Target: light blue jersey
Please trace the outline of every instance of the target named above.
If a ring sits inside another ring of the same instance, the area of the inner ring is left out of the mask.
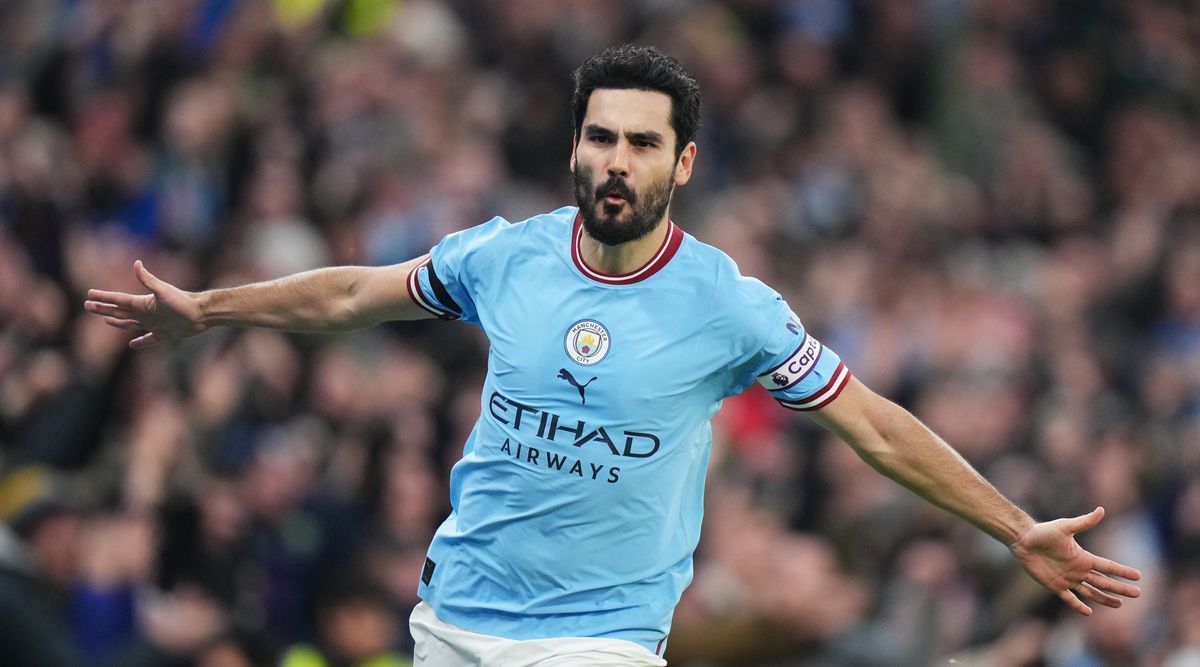
[[[637,271],[616,277],[591,270],[580,258],[581,225],[572,206],[516,224],[499,218],[445,238],[409,277],[409,291],[417,303],[436,315],[480,324],[491,343],[482,399],[482,412],[450,477],[452,512],[435,534],[419,591],[441,620],[476,632],[515,639],[562,637],[608,637],[634,641],[661,655],[675,605],[692,577],[692,555],[700,533],[705,473],[711,449],[710,419],[724,400],[759,380],[785,407],[814,410],[834,399],[851,375],[836,355],[807,333],[779,295],[759,281],[741,276],[730,258],[672,225],[656,257]]]

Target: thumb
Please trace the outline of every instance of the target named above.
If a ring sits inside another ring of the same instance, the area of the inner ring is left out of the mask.
[[[1067,521],[1067,528],[1073,534],[1085,531],[1094,527],[1102,520],[1105,515],[1104,507],[1099,507],[1087,514],[1072,518]]]
[[[141,284],[153,292],[157,293],[166,285],[162,280],[155,276],[146,268],[141,260],[136,260],[134,265],[135,275]]]

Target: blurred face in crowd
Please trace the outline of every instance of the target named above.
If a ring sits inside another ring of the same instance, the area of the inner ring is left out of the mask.
[[[26,540],[43,575],[56,585],[66,586],[73,578],[78,546],[81,535],[82,519],[73,512],[63,512],[42,520]]]
[[[352,662],[366,661],[389,650],[395,639],[395,620],[388,609],[375,599],[348,599],[326,611],[322,616],[322,629],[325,640],[338,655]]]
[[[685,184],[690,178],[696,147],[692,141],[676,155],[676,136],[670,122],[673,101],[668,95],[655,91],[627,89],[597,89],[592,93],[571,160],[575,194],[585,230],[592,238],[611,246],[639,239],[650,233],[665,219],[674,187]]]
[[[205,649],[196,659],[197,667],[255,667],[255,665],[233,641],[223,640]]]

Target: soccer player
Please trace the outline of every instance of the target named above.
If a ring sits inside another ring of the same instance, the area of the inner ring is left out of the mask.
[[[166,283],[135,261],[135,275],[150,293],[138,295],[92,290],[84,307],[116,327],[138,333],[129,344],[135,349],[191,336],[216,326],[247,326],[313,332],[355,329],[382,322],[432,317],[478,324],[491,341],[481,414],[450,477],[451,512],[434,536],[418,589],[423,601],[412,615],[417,665],[660,665],[674,607],[692,575],[692,556],[700,530],[703,487],[711,444],[710,419],[724,399],[758,381],[786,408],[804,412],[849,443],[873,467],[935,504],[969,521],[1005,545],[1029,574],[1081,614],[1091,614],[1088,602],[1116,607],[1140,589],[1112,577],[1137,580],[1138,571],[1082,550],[1073,536],[1098,524],[1104,511],[1039,523],[1001,495],[950,447],[908,412],[865,387],[832,351],[811,335],[778,294],[757,280],[741,276],[728,256],[683,232],[668,216],[673,189],[689,182],[697,153],[700,95],[696,82],[675,60],[650,48],[623,45],[590,58],[575,72],[574,143],[569,162],[577,205],[515,223],[499,218],[446,237],[424,256],[393,266],[328,268],[230,289],[188,292]]]

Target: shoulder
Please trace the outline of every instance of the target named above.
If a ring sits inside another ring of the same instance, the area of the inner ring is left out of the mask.
[[[750,320],[760,320],[765,327],[774,323],[781,317],[777,308],[787,308],[778,292],[757,278],[743,274],[734,260],[723,251],[686,234],[682,249],[689,272],[696,276],[708,276],[710,295],[716,317],[731,318],[746,323]]]
[[[446,240],[454,240],[461,244],[473,247],[482,247],[494,244],[508,244],[520,242],[521,240],[568,233],[575,216],[575,209],[571,207],[564,207],[555,211],[538,215],[522,220],[514,222],[499,216],[479,224],[448,235]]]
[[[567,237],[575,214],[575,208],[565,207],[552,212],[538,215],[516,222],[498,216],[474,226],[447,235],[434,249],[433,254],[436,260],[443,262],[484,261],[494,258],[510,256],[524,248],[530,251],[553,246],[546,241],[552,237]]]

